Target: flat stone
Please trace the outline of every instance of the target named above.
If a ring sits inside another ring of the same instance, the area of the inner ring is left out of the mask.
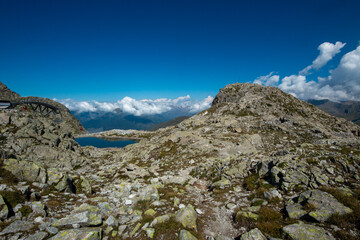
[[[231,184],[232,183],[228,180],[224,178],[223,179],[216,182],[212,184],[212,188],[218,188],[223,189],[230,186]]]
[[[313,225],[307,224],[293,224],[291,225],[285,226],[283,229],[284,233],[292,239],[295,240],[305,240],[303,239],[310,240],[335,240],[335,238],[328,232],[324,229]]]
[[[293,203],[295,204],[290,204],[286,206],[286,210],[289,217],[293,219],[299,219],[308,213],[304,210],[304,209],[302,205],[298,203]]]
[[[42,240],[46,238],[49,234],[46,232],[38,232],[36,233],[31,235],[24,239],[27,240]]]
[[[97,226],[101,224],[102,223],[102,219],[101,215],[88,211],[84,211],[86,212],[76,213],[72,214],[53,223],[52,226],[54,227],[71,226],[74,224],[78,224],[83,227],[92,226]]]
[[[26,221],[16,220],[7,227],[1,232],[0,231],[0,236],[11,233],[15,233],[19,232],[28,231],[35,226],[30,222]]]
[[[248,232],[241,235],[240,240],[267,240],[267,239],[263,234],[258,228],[254,228],[256,229],[253,229]]]
[[[65,230],[61,231],[51,238],[48,240],[100,240],[101,238],[101,229],[95,228],[82,228],[78,229],[73,229]]]
[[[181,230],[179,236],[179,240],[196,240],[198,239],[189,232],[190,231],[185,230]]]
[[[5,201],[2,195],[0,193],[0,220],[4,220],[8,218],[7,217],[9,216],[9,209],[5,202]]]
[[[192,229],[196,228],[196,224],[197,216],[195,211],[192,205],[188,204],[185,208],[179,210],[175,215],[175,220],[183,225],[184,227]]]

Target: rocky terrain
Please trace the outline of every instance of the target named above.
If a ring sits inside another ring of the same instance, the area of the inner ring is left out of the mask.
[[[78,146],[67,126],[27,111],[5,110],[1,112],[0,217],[0,239],[178,239],[183,240],[260,239],[360,239],[360,233],[360,127],[351,122],[331,116],[310,104],[299,100],[275,88],[249,84],[232,84],[223,88],[215,98],[212,107],[172,127],[163,128],[155,132],[141,132],[122,133],[114,131],[108,134],[142,136],[140,142],[121,149],[112,148],[104,149]]]

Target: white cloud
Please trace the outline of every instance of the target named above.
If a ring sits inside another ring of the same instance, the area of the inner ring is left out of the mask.
[[[254,83],[255,83],[266,86],[271,86],[276,85],[279,81],[280,76],[278,75],[273,75],[274,72],[271,72],[271,73],[265,76],[261,76],[256,79],[255,79]]]
[[[266,76],[262,76],[254,80],[254,82],[266,86],[276,86],[282,90],[302,99],[329,99],[333,101],[354,100],[360,101],[360,46],[342,56],[339,64],[335,69],[331,71],[327,77],[319,77],[315,80],[311,79],[309,75],[307,75],[312,68],[316,69],[325,65],[334,55],[338,53],[345,44],[338,41],[336,44],[324,43],[319,46],[320,54],[313,62],[313,63],[296,75],[284,76],[280,81],[270,80],[273,76],[279,76],[272,73]]]
[[[190,113],[194,113],[199,112],[205,109],[210,107],[214,97],[209,96],[201,101],[194,100],[193,101],[189,95],[171,99],[166,98],[154,99],[147,99],[137,100],[130,97],[125,97],[122,99],[115,102],[109,102],[87,101],[82,101],[78,102],[71,99],[55,100],[65,105],[69,110],[77,112],[95,112],[99,111],[104,112],[110,112],[116,109],[121,109],[122,111],[136,116],[147,115],[161,114],[169,111],[178,108],[188,111]]]
[[[210,96],[208,96],[208,97],[203,100],[204,101],[198,102],[190,106],[190,113],[194,113],[199,112],[206,109],[210,107],[212,103],[214,98]]]
[[[299,74],[303,75],[307,75],[311,69],[319,69],[325,65],[329,61],[337,54],[341,52],[339,51],[347,44],[338,41],[334,44],[327,42],[325,42],[320,45],[319,45],[318,49],[320,53],[317,58],[313,61],[311,65],[308,66],[299,72]]]

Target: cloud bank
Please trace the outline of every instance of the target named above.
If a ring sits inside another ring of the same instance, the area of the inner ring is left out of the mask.
[[[273,72],[265,76],[261,76],[254,80],[254,82],[265,86],[275,86],[301,99],[329,99],[333,101],[355,100],[360,102],[360,46],[342,56],[340,62],[336,68],[330,71],[328,76],[315,78],[311,76],[311,70],[315,69],[316,70],[326,65],[345,45],[345,43],[337,42],[334,44],[326,42],[317,47],[320,53],[316,59],[312,63],[297,74],[286,76],[282,78]]]
[[[111,112],[116,109],[120,109],[122,111],[136,116],[161,114],[172,110],[179,109],[189,112],[191,114],[199,112],[210,107],[214,97],[209,96],[201,101],[194,100],[188,95],[172,99],[165,98],[155,99],[147,99],[137,100],[130,97],[125,97],[122,99],[115,102],[99,102],[95,100],[91,101],[77,101],[70,99],[59,100],[55,99],[57,101],[61,103],[66,106],[69,110],[74,111],[78,113],[85,112]]]

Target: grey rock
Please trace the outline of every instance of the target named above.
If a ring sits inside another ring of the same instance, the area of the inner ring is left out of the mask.
[[[109,216],[105,223],[109,226],[113,226],[117,227],[118,226],[118,222],[112,215],[110,216]]]
[[[92,226],[96,226],[101,225],[102,221],[102,217],[98,214],[90,211],[86,211],[84,212],[78,213],[74,213],[53,223],[52,226],[54,227],[71,226],[74,224],[78,224],[83,227]]]
[[[336,200],[331,194],[317,190],[309,190],[299,195],[299,201],[303,202],[307,202],[308,204],[312,204],[315,208],[315,210],[310,212],[309,211],[309,216],[320,222],[323,222],[327,220],[331,215],[336,213],[342,215],[342,214],[351,213],[352,211],[351,209],[345,206]]]
[[[75,240],[73,239],[80,240],[100,240],[101,238],[101,229],[95,228],[81,228],[79,229],[73,229],[65,230],[61,231],[51,238],[48,240]]]
[[[148,201],[156,201],[160,199],[158,191],[156,185],[150,185],[141,190],[141,191],[139,195],[139,200]]]
[[[24,239],[27,240],[42,240],[46,238],[49,234],[46,232],[38,232],[36,233],[31,235]]]
[[[46,181],[46,170],[38,165],[32,162],[23,160],[24,161],[18,161],[20,160],[9,158],[11,159],[5,159],[4,162],[4,168],[9,171],[14,175],[20,180],[24,180],[32,182],[38,182],[45,183]]]
[[[303,239],[310,240],[335,240],[335,238],[328,232],[322,228],[312,225],[308,224],[305,224],[301,223],[303,224],[296,224],[288,225],[283,228],[284,233],[289,237],[294,240],[305,240]]]
[[[286,205],[286,210],[289,217],[293,219],[299,219],[308,213],[305,211],[303,206],[299,203],[293,203],[295,204],[290,204]]]
[[[59,232],[58,228],[49,226],[50,227],[45,228],[47,229],[45,230],[51,234],[57,234]]]
[[[40,202],[33,202],[31,206],[32,210],[35,214],[40,214],[44,216],[45,218],[47,214],[46,210],[46,206],[44,205]]]
[[[190,231],[185,230],[181,230],[179,236],[179,240],[196,240],[198,239],[189,232]]]
[[[256,229],[253,229],[248,232],[241,235],[240,240],[267,240],[267,239],[263,234],[258,228],[254,228]]]
[[[0,236],[11,233],[14,233],[28,231],[34,227],[34,225],[30,222],[26,221],[16,220],[7,227],[1,232],[0,231]]]
[[[0,193],[0,220],[5,220],[9,215],[9,209],[2,195]]]
[[[215,182],[211,185],[213,189],[214,188],[218,188],[223,189],[229,187],[231,184],[232,183],[228,180],[224,178],[220,180],[216,182]]]
[[[195,211],[192,205],[188,204],[185,208],[180,209],[175,215],[175,220],[183,225],[184,227],[189,228],[191,229],[196,228],[196,224],[197,216]]]
[[[264,197],[269,200],[274,199],[272,198],[277,198],[281,199],[282,197],[278,190],[275,190],[277,189],[271,191],[265,192],[264,193]]]

